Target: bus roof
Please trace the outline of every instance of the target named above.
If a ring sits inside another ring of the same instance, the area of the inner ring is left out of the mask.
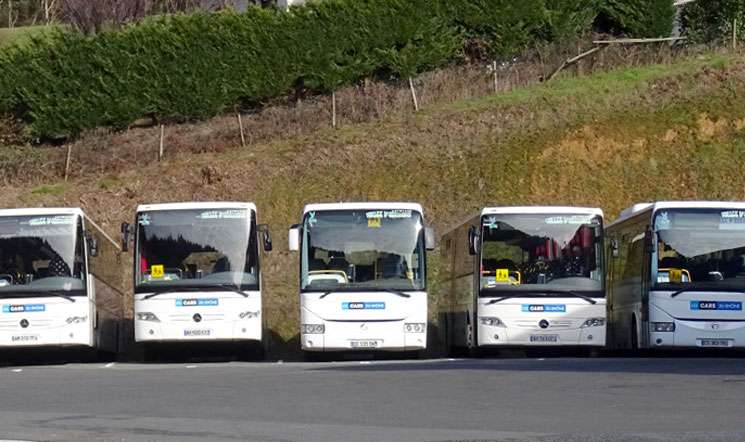
[[[236,202],[180,202],[178,203],[146,204],[137,206],[137,212],[176,210],[203,209],[250,209],[256,212],[256,207],[254,203]]]
[[[395,202],[345,202],[341,203],[330,203],[310,204],[306,205],[303,212],[304,214],[313,211],[355,210],[410,210],[423,213],[423,210],[421,205],[417,203]]]
[[[725,209],[745,209],[745,202],[709,201],[658,201],[656,202],[637,203],[623,210],[620,214],[618,218],[608,225],[608,227],[615,225],[644,212],[648,211],[651,213],[661,209],[693,209],[697,208],[708,209],[716,209],[720,208]]]
[[[602,209],[598,208],[563,206],[497,206],[493,207],[486,207],[481,211],[481,215],[506,214],[580,214],[595,215],[603,217],[603,213]]]
[[[48,208],[24,208],[4,209],[0,209],[0,216],[26,216],[49,215],[83,215],[82,209],[69,207],[65,208]]]

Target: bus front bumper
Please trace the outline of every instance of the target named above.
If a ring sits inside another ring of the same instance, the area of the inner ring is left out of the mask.
[[[650,334],[649,347],[654,348],[672,347],[707,348],[745,348],[745,321],[721,321],[709,320],[695,321],[671,320],[675,325],[675,332],[656,332],[654,322],[650,323]]]
[[[242,340],[257,341],[262,341],[262,323],[260,317],[237,321],[220,320],[199,322],[189,321],[168,321],[158,322],[139,320],[135,320],[135,342],[178,342],[201,341],[238,341]]]
[[[509,327],[500,327],[480,325],[478,329],[478,346],[590,346],[601,347],[605,345],[606,335],[606,326],[601,326],[573,329],[551,330],[530,329],[528,330]]]
[[[415,332],[405,332],[405,321],[384,321],[376,322],[354,321],[323,321],[324,333],[301,333],[301,348],[305,351],[411,351],[425,349],[427,340],[427,328],[426,323],[420,323],[421,327]]]
[[[55,346],[80,346],[93,347],[94,344],[89,323],[69,324],[46,327],[35,327],[33,323],[36,318],[29,320],[30,324],[25,327],[21,327],[20,324],[0,324],[0,347],[32,347]]]

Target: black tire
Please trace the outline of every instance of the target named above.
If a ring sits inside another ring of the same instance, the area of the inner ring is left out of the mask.
[[[630,341],[631,351],[634,352],[638,351],[639,349],[638,333],[635,319],[632,319]]]

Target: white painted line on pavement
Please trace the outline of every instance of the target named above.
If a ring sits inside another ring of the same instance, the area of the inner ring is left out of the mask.
[[[194,365],[187,365],[186,368],[195,368],[198,366]]]
[[[23,371],[23,369],[19,369],[21,368],[17,369],[13,369],[12,372],[17,373],[19,373]]]
[[[105,364],[104,368],[110,368],[114,366],[115,364],[114,362],[110,362],[110,363]]]

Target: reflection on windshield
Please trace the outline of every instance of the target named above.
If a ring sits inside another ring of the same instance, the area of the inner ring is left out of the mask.
[[[695,284],[713,288],[719,286],[725,287],[738,286],[745,288],[745,211],[733,210],[667,210],[659,212],[655,218],[655,228],[658,240],[656,267],[656,282],[681,288]]]
[[[595,291],[600,295],[602,274],[601,269],[601,245],[602,225],[598,216],[562,214],[551,215],[543,214],[506,214],[485,216],[482,220],[481,267],[481,290],[531,291],[550,290]]]
[[[145,212],[138,214],[137,255],[137,292],[152,291],[152,287],[169,288],[189,286],[208,287],[217,287],[228,284],[246,290],[258,289],[258,254],[255,219],[246,209],[201,209]]]
[[[21,296],[25,294],[31,296],[41,291],[64,291],[74,295],[84,295],[84,264],[82,227],[76,215],[44,215],[37,216],[0,217],[0,296],[6,295]]]
[[[408,210],[349,210],[345,211],[325,211],[311,212],[306,215],[303,226],[303,246],[301,264],[303,290],[353,290],[376,289],[423,290],[425,285],[422,216],[418,213]]]

